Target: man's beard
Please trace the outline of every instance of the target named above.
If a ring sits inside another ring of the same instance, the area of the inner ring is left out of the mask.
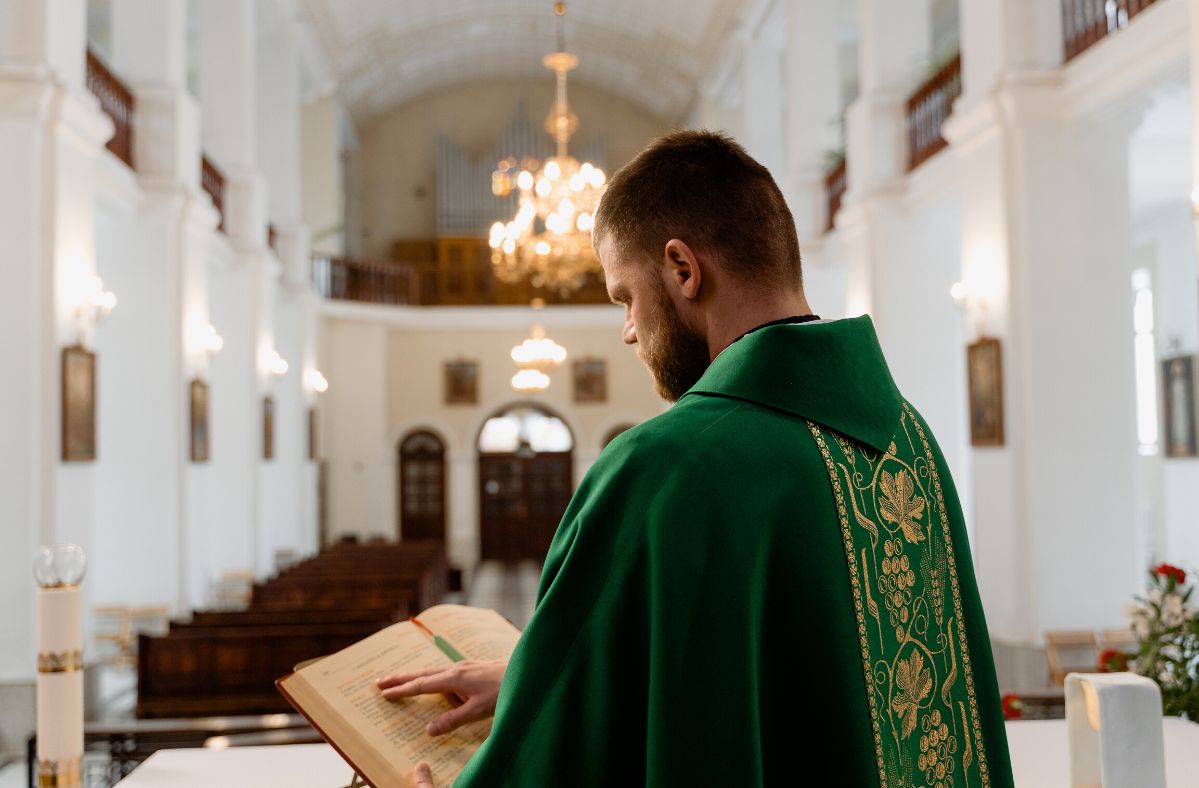
[[[676,402],[699,380],[710,364],[710,359],[707,341],[700,333],[685,324],[666,292],[665,285],[658,287],[658,302],[655,308],[659,318],[656,328],[638,342],[641,357],[651,372],[657,393],[669,402]]]

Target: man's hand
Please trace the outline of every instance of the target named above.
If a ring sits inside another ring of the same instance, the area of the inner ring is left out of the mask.
[[[506,668],[506,662],[463,661],[448,667],[434,668],[412,673],[391,675],[378,679],[377,684],[385,698],[392,700],[426,694],[441,693],[461,704],[430,721],[426,731],[432,736],[442,735],[470,722],[487,718],[494,715],[499,688]]]
[[[421,763],[414,769],[413,776],[413,788],[434,788],[433,780],[429,766],[425,763]]]

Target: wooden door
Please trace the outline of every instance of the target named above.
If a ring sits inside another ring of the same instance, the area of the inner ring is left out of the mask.
[[[571,496],[572,484],[572,452],[544,452],[528,457],[521,457],[514,453],[481,454],[479,466],[481,531],[481,553],[484,560],[518,561],[526,559],[543,560]]]
[[[400,538],[405,541],[431,539],[445,542],[445,448],[439,437],[430,431],[419,431],[410,435],[401,443],[399,469],[400,503]]]

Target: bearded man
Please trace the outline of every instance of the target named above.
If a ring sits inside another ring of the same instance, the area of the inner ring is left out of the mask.
[[[509,663],[462,663],[447,671],[383,678],[384,695],[396,698],[431,692],[457,693],[466,702],[429,724],[433,735],[494,713],[493,731],[455,784],[459,786],[759,786],[820,782],[857,786],[1011,786],[1012,778],[991,650],[958,499],[945,461],[926,423],[895,387],[869,317],[822,322],[805,299],[794,221],[772,176],[728,136],[708,132],[680,131],[657,140],[613,177],[597,212],[593,235],[611,299],[625,308],[624,341],[636,347],[671,409],[614,439],[581,482],[550,546],[533,617]],[[415,784],[432,785],[426,769],[417,769]]]

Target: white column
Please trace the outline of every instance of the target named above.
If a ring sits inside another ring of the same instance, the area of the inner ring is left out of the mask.
[[[270,569],[270,556],[259,555],[261,527],[258,517],[258,479],[262,453],[262,398],[267,392],[261,357],[261,326],[264,299],[260,292],[265,279],[271,287],[275,268],[267,247],[266,186],[257,168],[257,5],[240,0],[209,0],[194,4],[199,54],[199,90],[203,113],[203,148],[225,176],[225,233],[218,235],[212,262],[211,305],[212,321],[225,340],[223,350],[210,365],[213,484],[223,492],[214,502],[212,571],[218,574],[225,570]],[[273,297],[267,302],[273,315]]]
[[[175,604],[182,609],[205,604],[211,581],[208,564],[210,476],[208,465],[190,462],[188,390],[191,378],[206,376],[207,359],[200,345],[208,319],[207,243],[218,218],[200,187],[199,107],[186,88],[187,4],[184,0],[113,0],[112,12],[114,67],[130,85],[136,97],[135,164],[144,195],[138,238],[147,282],[153,282],[152,294],[139,306],[147,338],[145,346],[114,348],[114,352],[138,353],[146,388],[143,395],[152,402],[168,402],[157,425],[129,425],[130,434],[144,434],[143,482],[165,491],[172,503],[160,521],[140,524],[139,540],[164,558],[173,547],[175,566]]]
[[[962,187],[962,282],[988,305],[972,314],[982,332],[1002,339],[1006,446],[973,449],[975,562],[992,635],[1008,643],[1035,644],[1046,629],[1120,626],[1122,607],[1139,585],[1134,497],[1136,444],[1133,378],[1127,140],[1138,119],[1134,110],[1116,107],[1108,117],[1065,117],[1058,94],[1060,38],[1025,36],[1029,30],[1059,30],[1057,5],[1025,0],[988,9],[962,2],[963,59],[967,66],[964,97],[945,129]]]
[[[750,154],[770,171],[781,187],[785,188],[787,171],[786,150],[786,123],[788,119],[785,77],[785,52],[788,41],[786,9],[780,4],[775,4],[762,16],[755,15],[747,23],[743,53],[744,106],[744,144]]]
[[[841,145],[839,128],[842,105],[839,50],[840,34],[837,4],[819,0],[788,0],[786,7],[787,18],[786,77],[788,182],[783,187],[795,219],[801,248],[806,252],[810,244],[821,240],[827,223],[825,183],[828,153]]]
[[[878,309],[878,274],[887,246],[887,237],[898,221],[896,199],[906,168],[905,100],[918,83],[929,59],[930,35],[928,0],[898,3],[881,0],[859,0],[860,42],[860,95],[847,112],[847,164],[848,188],[838,220],[848,264],[847,313],[852,314],[872,313],[878,322],[887,319]]]
[[[37,543],[74,542],[91,546],[94,463],[62,463],[60,457],[60,355],[63,347],[78,342],[93,343],[91,326],[76,320],[75,311],[95,271],[95,199],[96,163],[113,128],[93,97],[83,89],[86,16],[84,3],[4,0],[0,4],[0,173],[0,236],[5,239],[4,288],[0,296],[0,330],[7,339],[0,346],[0,364],[9,382],[0,397],[0,504],[5,519],[3,548],[0,552],[0,591],[8,610],[0,627],[0,681],[31,681],[34,672],[32,559]],[[107,436],[99,434],[97,450],[102,457]],[[97,375],[104,375],[104,359],[98,359]]]

